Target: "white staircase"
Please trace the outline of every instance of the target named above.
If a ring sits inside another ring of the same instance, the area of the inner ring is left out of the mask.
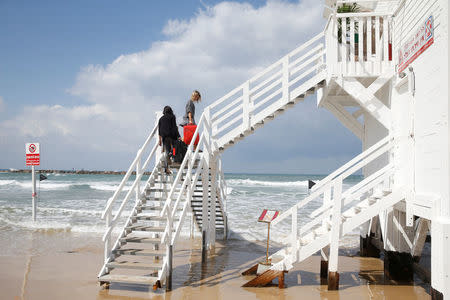
[[[171,267],[171,250],[174,246],[181,231],[187,212],[191,213],[191,227],[197,225],[197,229],[202,226],[223,231],[225,237],[227,233],[227,222],[224,203],[226,187],[219,159],[211,169],[205,162],[206,149],[203,137],[196,151],[190,146],[182,164],[170,166],[173,173],[169,175],[164,172],[163,163],[163,156],[157,160],[151,174],[145,182],[144,189],[140,189],[143,173],[152,158],[155,158],[156,151],[160,151],[156,143],[156,126],[136,157],[115,193],[108,201],[107,206],[102,216],[107,221],[107,229],[103,237],[105,244],[105,262],[98,276],[99,283],[112,283],[150,285],[155,289],[162,286],[165,282]],[[134,192],[135,198],[133,207],[113,245],[111,243],[114,227],[120,223],[120,217],[131,197]],[[116,200],[123,195],[124,187],[131,175],[134,168],[136,168],[136,177],[131,187],[118,207],[114,205]],[[144,165],[140,166],[141,159],[153,139],[155,144],[146,159]],[[114,215],[113,208],[117,208]]]
[[[389,163],[360,182],[344,191],[343,186],[343,181],[369,164],[389,152],[394,146],[393,139],[389,135],[319,182],[314,187],[310,195],[284,212],[272,222],[272,225],[283,224],[288,217],[291,221],[291,232],[286,242],[286,246],[272,256],[278,262],[271,268],[275,270],[288,270],[292,268],[292,264],[303,260],[328,246],[329,246],[329,257],[330,269],[335,272],[337,268],[337,260],[339,241],[343,236],[350,233],[355,229],[400,201],[405,199],[407,190],[400,187],[392,188],[392,177],[394,170],[393,164]],[[300,227],[298,223],[298,209],[306,209],[308,205],[317,205],[317,201],[321,203],[320,207],[311,213],[309,222]]]
[[[384,125],[389,128],[389,110],[374,95],[390,78],[392,61],[388,55],[387,22],[375,17],[376,36],[383,37],[384,47],[377,39],[374,53],[365,53],[362,46],[355,52],[355,41],[338,45],[336,17],[330,17],[325,30],[204,109],[192,141],[199,137],[199,146],[189,145],[186,157],[173,175],[166,175],[161,171],[162,159],[155,159],[158,148],[156,141],[157,131],[155,127],[140,150],[113,196],[109,199],[102,216],[106,221],[104,264],[98,276],[99,283],[147,284],[156,288],[165,283],[169,290],[171,280],[172,250],[175,245],[188,212],[192,213],[191,234],[194,227],[207,235],[210,244],[214,243],[217,229],[222,228],[225,238],[227,233],[226,201],[226,187],[221,164],[221,153],[317,90],[322,101],[330,92],[328,84],[338,82],[349,96],[354,98],[361,111],[366,110]],[[362,224],[404,198],[405,190],[391,188],[392,163],[388,164],[348,190],[343,191],[343,180],[391,150],[394,143],[389,136],[382,140],[318,183],[310,196],[293,206],[274,221],[274,226],[291,216],[291,235],[284,248],[272,256],[281,258],[271,269],[287,271],[295,263],[330,245],[330,269],[337,268],[337,252],[340,238]],[[345,124],[361,138],[363,126],[357,121],[358,112],[352,115],[337,102],[328,102],[328,106],[339,112],[338,118],[348,120]],[[299,227],[297,213],[299,209],[318,201],[322,201],[322,207],[311,214],[311,222]],[[133,194],[135,194],[134,205],[114,243],[111,243],[114,228],[119,224],[125,207]],[[375,75],[381,78],[374,80],[372,86],[365,88],[360,81],[351,79],[348,75]],[[124,187],[135,169],[137,177],[120,203],[115,203],[124,193]],[[363,21],[371,26],[372,16],[366,14],[363,19],[351,16],[359,25],[359,32],[362,37]],[[156,164],[141,190],[143,174],[151,162]],[[350,33],[353,37],[356,23],[352,23]],[[372,49],[369,39],[365,39],[369,45],[365,49]],[[346,39],[346,28],[341,39]],[[381,35],[379,26],[385,26]],[[146,150],[148,155],[142,164]],[[148,147],[153,140],[154,146]]]

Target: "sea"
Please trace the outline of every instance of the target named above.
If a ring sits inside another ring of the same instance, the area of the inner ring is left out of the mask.
[[[101,237],[105,230],[105,221],[101,219],[102,212],[108,200],[113,194],[124,175],[88,174],[73,174],[43,173],[48,179],[37,182],[37,220],[32,222],[32,204],[31,197],[32,189],[31,174],[11,172],[0,173],[0,233],[11,233],[24,231],[43,232],[69,232]],[[318,181],[326,176],[316,175],[251,174],[250,174],[225,174],[227,186],[227,196],[225,203],[228,218],[229,234],[229,239],[239,239],[251,241],[266,241],[268,230],[268,225],[257,221],[263,209],[278,210],[283,212],[309,195],[308,180]],[[270,240],[279,243],[285,242],[291,229],[290,218],[271,227]],[[321,206],[320,198],[298,212],[298,222],[300,226],[311,220],[310,215],[312,211]],[[359,245],[359,234],[357,230],[341,240],[341,246],[352,247]],[[361,176],[356,175],[348,177],[344,182],[343,191],[362,180]],[[126,206],[121,221],[125,221],[132,209],[134,203],[132,199]],[[190,231],[189,215],[183,225],[182,235],[188,236]],[[130,188],[134,179],[132,176],[121,195],[121,200]],[[119,202],[114,206],[113,211],[118,208]],[[120,227],[117,227],[115,233],[120,232]]]

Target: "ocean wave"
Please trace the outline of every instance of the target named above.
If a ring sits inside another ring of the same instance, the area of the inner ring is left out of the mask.
[[[279,181],[265,181],[246,179],[231,179],[226,181],[228,185],[243,186],[258,186],[279,187],[307,187],[308,183],[307,181],[295,181],[291,182]]]
[[[94,183],[84,182],[58,182],[46,181],[44,182],[37,182],[37,188],[40,188],[42,190],[63,190],[71,188],[76,189],[92,189],[104,191],[115,191],[119,184],[117,183],[113,183],[111,184],[103,182]],[[0,180],[0,186],[13,186],[25,189],[32,189],[32,184],[31,180],[26,182],[15,180]],[[122,191],[129,191],[132,186],[125,186]]]
[[[10,185],[15,183],[17,181],[15,180],[0,180],[0,186],[6,185]]]
[[[92,210],[72,209],[64,208],[46,207],[38,207],[38,211],[41,211],[55,213],[65,213],[83,215],[93,215],[97,216],[102,214],[103,211],[99,210]],[[125,210],[123,213],[126,214]]]
[[[103,183],[96,183],[94,184],[90,184],[90,188],[98,190],[107,191],[116,191],[119,185],[120,184],[112,184],[114,185]],[[124,191],[129,191],[131,187],[132,186],[123,186],[125,187],[121,190]]]
[[[47,182],[37,182],[36,185],[41,189],[47,189],[51,190],[62,189],[68,189],[74,183],[69,183],[65,182],[61,183]],[[0,180],[0,186],[5,186],[9,185],[14,186],[18,186],[25,189],[30,189],[32,188],[32,184],[31,180],[26,182],[24,182],[16,180]]]
[[[14,230],[21,229],[29,230],[37,232],[51,233],[62,232],[90,233],[105,233],[105,224],[80,225],[82,224],[70,224],[62,221],[52,220],[54,221],[44,220],[40,220],[38,219],[34,222],[30,220],[24,221],[12,221],[8,219],[0,218],[0,222],[1,221],[8,225],[9,228]],[[116,225],[112,233],[116,234],[120,233],[121,227]]]

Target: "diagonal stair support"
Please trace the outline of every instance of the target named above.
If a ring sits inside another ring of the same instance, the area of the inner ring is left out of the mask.
[[[335,115],[341,122],[343,124],[354,134],[361,140],[362,140],[364,131],[362,124],[340,104],[335,102],[326,102],[322,105]]]
[[[389,130],[391,126],[391,114],[390,109],[383,104],[374,94],[383,87],[387,82],[391,80],[392,76],[391,72],[385,74],[378,77],[369,87],[365,87],[354,77],[341,77],[335,81],[346,91],[346,92],[356,100],[359,104],[385,127]]]

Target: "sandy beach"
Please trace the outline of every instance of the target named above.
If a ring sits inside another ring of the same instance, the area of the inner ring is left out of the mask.
[[[155,292],[145,287],[136,287],[113,284],[108,290],[99,286],[96,277],[102,263],[102,250],[101,237],[94,235],[47,231],[43,232],[20,231],[13,233],[1,232],[0,236],[3,246],[0,253],[0,299],[186,299],[367,299],[430,299],[427,285],[416,279],[414,285],[398,285],[394,282],[386,281],[383,275],[383,263],[381,259],[357,257],[357,249],[343,250],[339,259],[340,291],[328,291],[326,286],[320,284],[319,271],[320,257],[316,255],[298,264],[285,277],[287,288],[279,290],[277,286],[261,288],[241,288],[243,284],[254,277],[242,276],[241,272],[262,259],[265,253],[264,243],[255,243],[239,240],[218,241],[214,252],[209,253],[207,266],[202,266],[201,262],[200,239],[186,239],[177,245],[174,257],[173,290],[167,293],[162,289]]]

